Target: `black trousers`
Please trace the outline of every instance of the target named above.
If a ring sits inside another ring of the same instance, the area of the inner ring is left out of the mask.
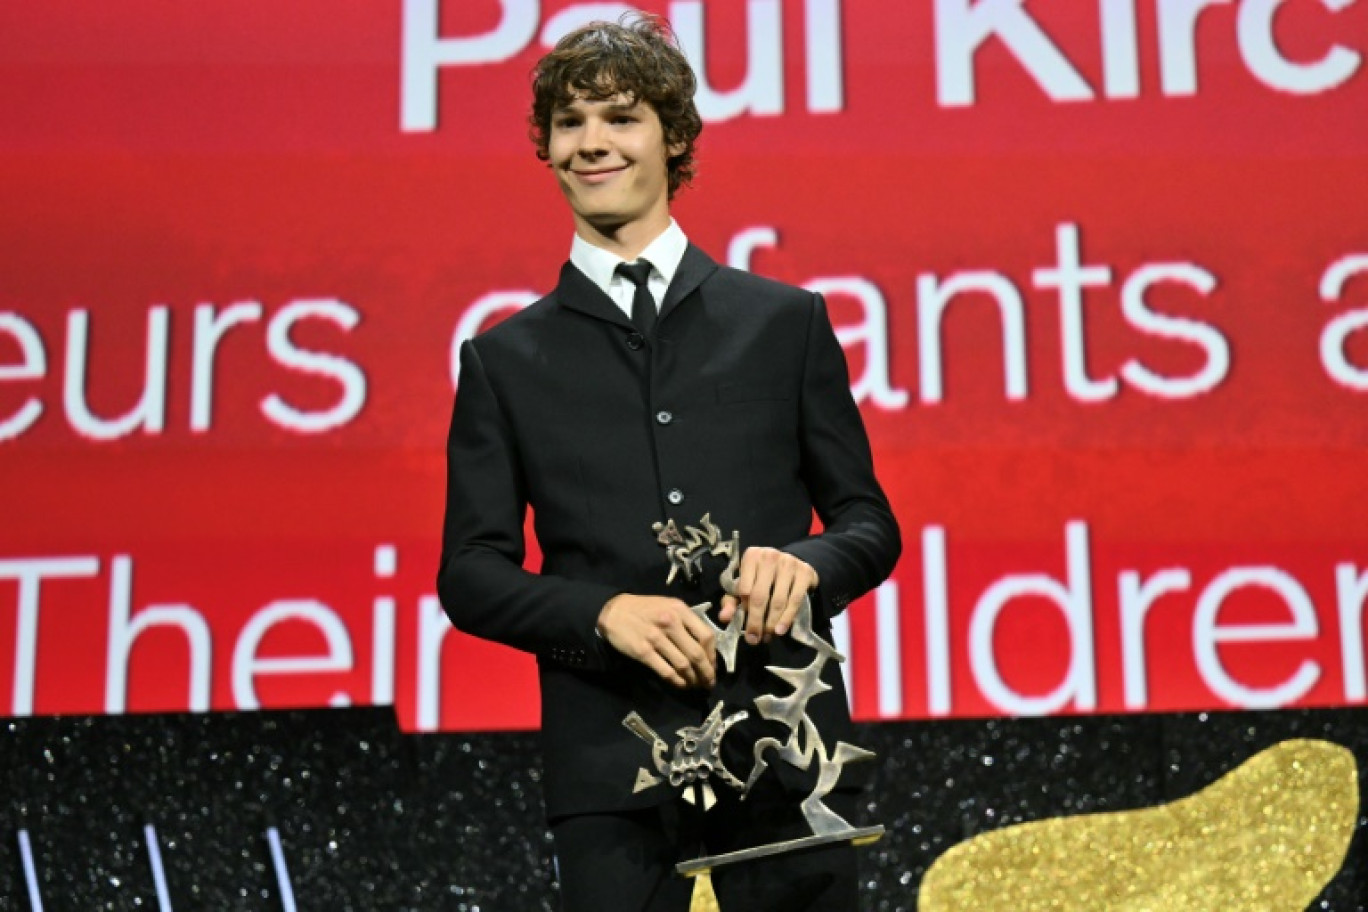
[[[694,881],[675,873],[677,862],[812,835],[796,803],[801,796],[753,794],[744,801],[719,790],[719,803],[704,815],[682,801],[638,811],[570,816],[552,822],[563,912],[688,912]],[[711,876],[721,912],[857,912],[858,882],[854,850],[847,842],[714,868]],[[824,802],[854,826],[858,792],[833,792]]]

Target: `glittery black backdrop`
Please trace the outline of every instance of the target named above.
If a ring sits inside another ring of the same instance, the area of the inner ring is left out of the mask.
[[[516,912],[557,908],[549,842],[542,825],[538,759],[533,734],[401,735],[384,709],[8,720],[0,737],[0,766],[5,776],[0,864],[0,909],[29,910],[34,888],[44,910],[162,910],[159,892],[174,910],[450,910]],[[862,727],[860,741],[880,754],[878,778],[867,802],[868,822],[884,822],[890,833],[862,853],[865,912],[915,909],[919,880],[932,861],[952,845],[979,832],[1044,817],[1144,807],[1190,794],[1274,743],[1293,737],[1321,738],[1351,748],[1362,770],[1368,762],[1368,717],[1356,709],[1289,712],[882,724]],[[1368,909],[1368,863],[1361,807],[1357,833],[1342,871],[1311,908],[1349,912]]]

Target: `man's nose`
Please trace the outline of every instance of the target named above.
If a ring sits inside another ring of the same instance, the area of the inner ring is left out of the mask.
[[[608,152],[608,137],[606,126],[594,118],[585,123],[578,152],[582,156],[589,158],[596,158]]]

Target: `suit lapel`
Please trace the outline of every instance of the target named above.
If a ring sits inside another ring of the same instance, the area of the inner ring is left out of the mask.
[[[659,314],[659,319],[662,323],[682,301],[702,284],[718,267],[717,263],[699,248],[690,243],[669,286]]]
[[[563,264],[556,291],[558,301],[566,307],[592,317],[628,328],[633,328],[630,320],[612,300],[573,264],[568,261]]]

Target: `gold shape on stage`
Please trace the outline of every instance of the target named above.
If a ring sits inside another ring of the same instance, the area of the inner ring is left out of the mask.
[[[1358,776],[1354,755],[1345,748],[1322,740],[1288,740],[1266,749],[1194,795],[1152,808],[1036,821],[983,834],[956,845],[935,861],[921,881],[918,912],[963,912],[996,909],[1018,912],[1230,912],[1303,912],[1341,868],[1355,827],[1359,804]]]
[[[694,880],[690,903],[689,912],[721,912],[718,900],[712,885],[710,875],[705,872]]]

